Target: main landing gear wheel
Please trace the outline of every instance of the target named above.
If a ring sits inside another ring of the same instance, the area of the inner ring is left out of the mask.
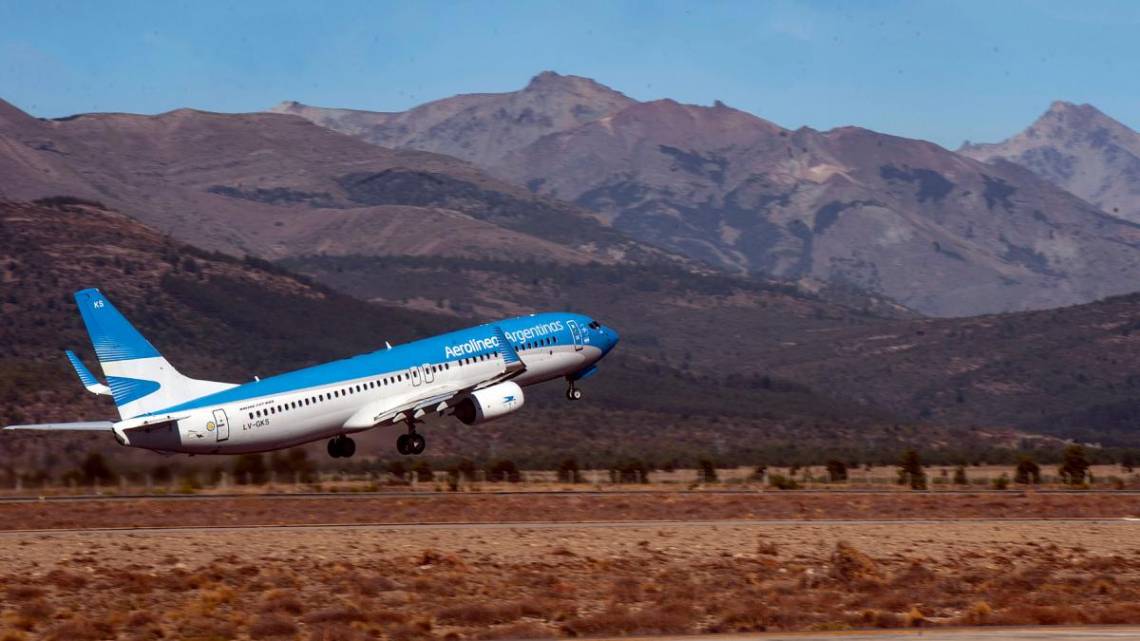
[[[426,448],[426,439],[421,435],[415,432],[410,432],[405,434],[401,434],[397,439],[396,446],[399,453],[403,455],[417,455],[422,453]]]
[[[327,446],[327,451],[330,457],[337,458],[347,458],[354,455],[356,448],[354,440],[349,437],[343,435],[329,440]]]

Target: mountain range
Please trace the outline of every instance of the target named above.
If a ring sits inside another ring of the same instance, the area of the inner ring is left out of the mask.
[[[635,239],[729,270],[794,279],[806,277],[880,293],[927,315],[953,316],[1056,307],[1134,291],[1139,273],[1140,227],[1122,217],[1112,216],[1020,165],[1010,162],[988,163],[926,143],[848,126],[824,132],[804,128],[790,130],[718,102],[710,107],[680,104],[668,99],[640,103],[589,79],[543,72],[518,92],[464,95],[436,101],[400,113],[330,110],[287,102],[273,108],[378,145],[441,152],[473,162],[491,174],[536,193],[568,201],[596,212],[603,222]]]
[[[668,101],[638,102],[587,79],[544,73],[519,92],[447,99],[400,114],[330,111],[288,104],[284,114],[217,114],[184,109],[155,116],[96,113],[43,121],[0,101],[0,229],[3,233],[4,326],[0,328],[0,391],[5,415],[37,420],[97,416],[95,401],[78,392],[57,350],[86,344],[68,296],[82,286],[102,286],[191,373],[211,377],[263,374],[493,318],[545,309],[582,310],[622,329],[623,341],[589,407],[569,419],[555,389],[535,392],[536,415],[512,419],[483,434],[441,431],[447,453],[510,446],[630,453],[669,442],[675,453],[756,451],[776,444],[886,451],[903,443],[934,445],[1016,443],[1025,430],[1133,446],[1140,351],[1140,297],[1128,295],[1068,308],[964,318],[922,319],[894,300],[931,315],[1044,307],[1132,291],[1138,227],[1069,193],[1013,160],[995,157],[984,162],[925,143],[853,128],[792,131],[722,104],[700,107]]]
[[[668,259],[663,252],[633,241],[600,222],[585,209],[539,196],[486,175],[469,163],[438,154],[380,148],[312,124],[300,118],[270,114],[218,114],[184,109],[153,116],[125,114],[87,114],[54,120],[36,119],[0,100],[0,198],[16,201],[66,195],[98,201],[132,216],[176,238],[207,249],[272,258],[311,253],[491,256],[573,263]]]

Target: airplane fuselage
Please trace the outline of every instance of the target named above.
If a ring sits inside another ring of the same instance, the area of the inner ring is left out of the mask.
[[[522,387],[562,377],[573,379],[586,373],[616,344],[617,334],[584,316],[567,313],[546,313],[514,318],[444,334],[345,359],[247,383],[152,413],[179,417],[151,427],[115,430],[116,438],[125,445],[167,452],[198,454],[234,454],[263,452],[374,428],[371,415],[382,415],[386,407],[396,407],[407,401],[470,388],[503,370],[504,352],[493,330],[499,327],[525,365],[525,371],[510,380]],[[453,404],[436,412],[430,407],[423,417],[455,411]],[[414,423],[419,416],[400,416]]]

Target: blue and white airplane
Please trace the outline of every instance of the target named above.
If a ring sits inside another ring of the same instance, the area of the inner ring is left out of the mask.
[[[92,393],[112,396],[121,420],[9,426],[5,429],[110,431],[121,444],[165,453],[232,454],[264,452],[328,438],[329,455],[349,458],[356,450],[350,434],[388,425],[405,424],[408,430],[395,441],[399,454],[422,454],[427,440],[415,429],[426,417],[450,415],[471,426],[515,412],[525,404],[522,387],[562,377],[568,381],[567,399],[578,400],[583,395],[575,383],[596,373],[596,365],[618,342],[618,333],[587,317],[569,313],[543,313],[486,324],[369,353],[241,384],[197,380],[181,375],[97,289],[86,289],[74,295],[107,383],[100,383],[73,352],[66,352],[82,383]]]

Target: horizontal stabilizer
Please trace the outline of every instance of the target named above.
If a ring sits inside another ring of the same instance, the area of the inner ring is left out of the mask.
[[[89,421],[87,422],[53,423],[18,425],[10,425],[2,428],[6,430],[29,430],[52,431],[112,431],[113,423],[110,421]]]
[[[73,367],[82,383],[89,392],[100,395],[111,395],[111,390],[107,385],[100,383],[74,352],[66,349],[65,354]]]

